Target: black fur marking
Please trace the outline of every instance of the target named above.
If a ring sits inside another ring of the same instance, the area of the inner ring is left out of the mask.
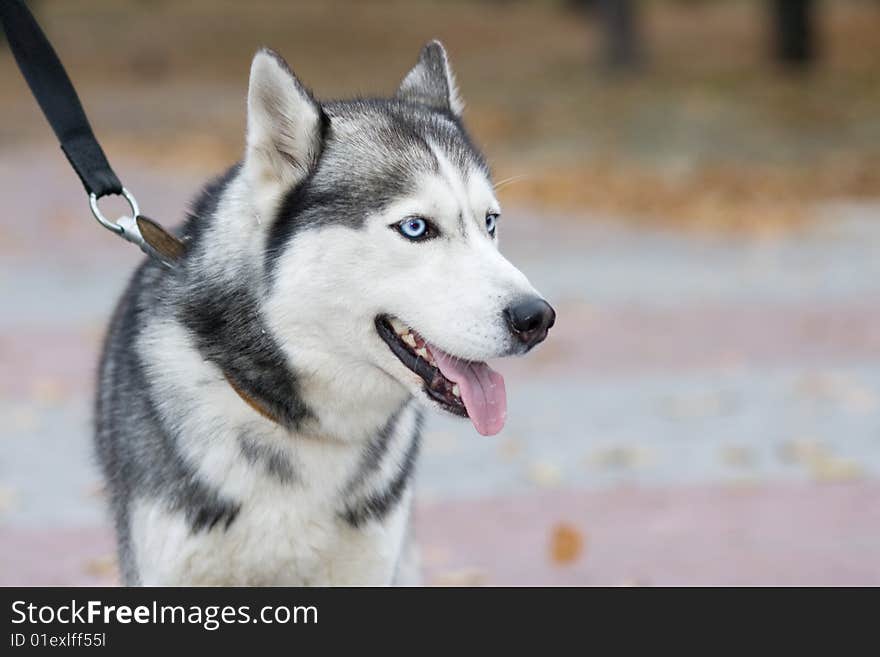
[[[355,474],[348,483],[345,490],[347,496],[354,495],[367,479],[380,468],[382,460],[387,452],[390,441],[394,434],[401,415],[410,402],[406,401],[398,410],[394,412],[376,436],[370,440],[366,448],[362,461]]]
[[[197,294],[190,295],[178,311],[178,318],[196,337],[198,349],[205,359],[216,364],[237,387],[263,404],[283,424],[289,428],[295,428],[312,415],[300,397],[296,378],[289,368],[287,360],[276,341],[265,327],[258,302],[253,293],[244,288],[232,289],[205,287]]]
[[[228,530],[240,512],[240,506],[227,503],[218,503],[214,501],[206,501],[203,507],[191,506],[186,507],[186,517],[194,534],[203,531],[211,531],[223,520],[223,530]],[[193,504],[196,500],[191,500],[189,504]]]
[[[129,506],[138,499],[162,500],[170,510],[183,512],[193,532],[209,531],[222,522],[227,529],[238,515],[240,504],[224,498],[212,487],[200,479],[197,472],[178,450],[178,436],[173,428],[166,426],[153,401],[151,386],[134,345],[144,322],[144,314],[151,311],[150,306],[133,294],[126,294],[115,312],[111,332],[105,345],[101,366],[102,392],[96,408],[97,429],[96,440],[97,454],[111,490],[126,583],[137,582],[129,544]],[[155,277],[164,274],[154,263],[148,262],[139,268],[129,285],[129,290],[150,289]]]
[[[265,473],[283,484],[291,484],[295,479],[295,473],[289,459],[282,453],[270,445],[259,442],[248,436],[242,434],[239,438],[240,449],[245,458],[253,465],[261,465]]]
[[[422,415],[420,411],[416,417],[414,430],[407,450],[396,476],[392,479],[385,489],[347,507],[341,516],[353,527],[358,528],[362,526],[369,520],[381,520],[385,517],[396,507],[407,488],[414,471],[420,447],[422,422]]]
[[[285,426],[292,428],[311,415],[299,397],[297,381],[277,343],[266,328],[259,311],[259,299],[246,287],[231,288],[206,282],[204,274],[198,267],[184,267],[180,271],[181,280],[177,281],[174,292],[177,303],[174,310],[180,322],[192,331],[196,338],[197,347],[205,359],[217,365],[238,388],[260,402]],[[194,205],[182,230],[182,236],[188,246],[188,252],[197,251],[202,237],[211,228],[218,205],[230,182],[239,174],[241,167],[239,162],[207,185]]]

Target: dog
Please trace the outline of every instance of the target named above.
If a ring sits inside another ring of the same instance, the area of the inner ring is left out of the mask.
[[[443,45],[427,44],[392,98],[319,102],[275,52],[264,48],[252,60],[247,99],[246,148],[242,160],[205,188],[178,234],[186,249],[172,269],[147,259],[135,272],[113,315],[99,366],[95,444],[115,523],[122,582],[127,585],[383,585],[417,583],[417,557],[408,523],[425,406],[470,419],[479,434],[496,434],[505,423],[506,395],[503,378],[484,361],[525,353],[543,340],[556,319],[554,310],[497,248],[501,214],[486,162],[462,126],[462,105]]]

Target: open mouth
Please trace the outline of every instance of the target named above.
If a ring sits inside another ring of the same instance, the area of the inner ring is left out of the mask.
[[[479,433],[486,435],[494,435],[500,431],[506,418],[506,393],[503,377],[483,362],[460,359],[449,354],[428,342],[414,330],[397,319],[386,315],[376,317],[376,325],[379,335],[403,364],[422,379],[425,393],[446,411],[470,419]]]

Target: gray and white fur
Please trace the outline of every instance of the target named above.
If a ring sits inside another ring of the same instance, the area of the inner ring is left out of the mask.
[[[431,42],[392,98],[319,103],[275,53],[264,49],[254,56],[249,82],[246,151],[243,160],[206,187],[179,233],[187,252],[172,270],[146,260],[136,271],[113,316],[100,364],[95,443],[115,522],[122,581],[128,585],[364,585],[400,583],[412,572],[409,520],[424,408],[438,404],[425,395],[424,382],[395,356],[377,333],[376,318],[385,313],[398,317],[457,358],[479,361],[527,351],[512,333],[504,311],[519,299],[539,297],[526,278],[498,252],[496,235],[487,233],[485,216],[500,211],[485,161],[462,128],[460,102],[442,45]],[[408,216],[431,217],[439,235],[420,244],[408,241],[392,227]],[[262,414],[244,400],[245,395],[268,413]]]

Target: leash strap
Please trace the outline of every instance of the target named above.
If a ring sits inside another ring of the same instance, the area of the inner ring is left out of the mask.
[[[140,216],[138,205],[133,195],[124,188],[109,163],[93,132],[75,89],[55,51],[23,0],[0,0],[0,18],[11,50],[22,73],[45,116],[56,135],[67,158],[89,194],[90,207],[94,216],[104,227],[140,247],[145,253],[169,267],[183,252],[184,244],[155,222]],[[99,209],[97,200],[108,195],[122,195],[130,205],[131,215],[114,222],[105,218]],[[149,237],[140,229],[148,222]]]
[[[62,149],[88,192],[93,193],[99,198],[109,194],[122,194],[122,186],[95,137],[76,92],[57,55],[36,21],[22,0],[0,0],[0,13],[10,48],[23,75],[59,141]]]

